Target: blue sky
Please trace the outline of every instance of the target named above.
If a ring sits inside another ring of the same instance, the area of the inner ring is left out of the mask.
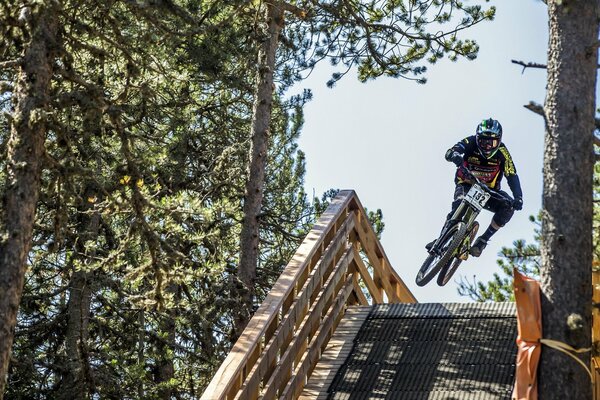
[[[479,57],[473,61],[461,60],[455,63],[445,59],[428,68],[428,84],[420,85],[408,80],[383,78],[363,84],[357,81],[355,75],[348,74],[332,90],[324,86],[332,70],[328,65],[322,65],[301,85],[312,90],[315,98],[304,108],[306,121],[299,143],[307,158],[306,191],[318,195],[330,188],[355,190],[364,206],[370,209],[382,208],[386,226],[382,239],[383,246],[393,266],[420,302],[464,302],[470,300],[457,294],[456,283],[451,282],[441,289],[434,281],[422,288],[416,286],[413,279],[426,256],[424,245],[437,236],[452,201],[454,166],[444,160],[445,151],[460,139],[472,134],[480,120],[491,117],[499,120],[504,128],[504,141],[514,158],[524,191],[524,209],[516,214],[508,225],[495,235],[480,259],[471,258],[461,266],[456,275],[486,281],[499,269],[495,261],[502,246],[510,246],[516,238],[531,241],[534,228],[528,217],[541,209],[543,145],[544,127],[542,118],[522,106],[532,101],[544,104],[546,72],[540,69],[528,69],[523,73],[521,66],[510,63],[512,59],[545,63],[548,38],[546,5],[538,0],[500,0],[482,4],[497,6],[496,19],[464,31],[462,37],[475,39],[480,46]],[[485,210],[479,217],[483,232],[493,215]],[[502,187],[510,192],[504,179]]]

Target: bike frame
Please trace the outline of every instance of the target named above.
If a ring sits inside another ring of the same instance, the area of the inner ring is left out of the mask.
[[[449,228],[458,222],[464,222],[467,227],[467,232],[469,232],[480,211],[471,205],[463,198],[461,202],[449,220],[447,221],[442,230],[432,249],[433,252],[439,252],[439,247],[438,249],[440,239],[444,237]]]
[[[432,251],[439,255],[439,248],[438,248],[440,240],[453,225],[459,222],[464,222],[467,227],[467,232],[470,232],[477,217],[489,199],[487,199],[480,209],[468,202],[466,193],[458,207],[444,226],[438,238],[432,247]],[[475,177],[475,181],[471,187],[476,186],[481,191],[489,193],[491,197],[500,198],[506,201],[510,201],[506,197],[494,190],[489,188]]]

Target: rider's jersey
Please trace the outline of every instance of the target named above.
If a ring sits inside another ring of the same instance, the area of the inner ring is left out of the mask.
[[[445,153],[449,155],[453,152],[457,152],[463,155],[463,165],[469,169],[474,175],[489,187],[496,190],[500,190],[500,184],[503,176],[506,176],[509,186],[515,197],[522,197],[522,193],[516,169],[512,158],[506,146],[502,142],[497,151],[489,158],[484,157],[481,153],[476,143],[475,135],[464,138]],[[458,184],[468,182],[459,168],[455,176],[455,183]]]

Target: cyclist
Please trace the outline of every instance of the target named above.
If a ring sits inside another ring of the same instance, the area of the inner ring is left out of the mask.
[[[502,125],[496,120],[490,118],[482,121],[477,127],[475,135],[467,137],[456,144],[446,152],[445,159],[456,164],[457,170],[455,177],[456,187],[451,211],[447,218],[450,218],[472,185],[466,176],[462,167],[466,167],[483,183],[489,187],[503,193],[500,189],[501,177],[506,176],[507,182],[512,192],[514,199],[513,203],[509,205],[493,198],[488,201],[485,208],[495,213],[486,231],[476,239],[470,250],[471,255],[479,257],[493,235],[511,219],[515,210],[521,210],[523,205],[522,191],[514,163],[508,150],[502,141]],[[436,240],[427,244],[426,248],[430,250]]]

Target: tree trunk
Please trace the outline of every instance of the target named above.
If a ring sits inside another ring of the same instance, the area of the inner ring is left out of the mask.
[[[175,366],[174,362],[176,338],[176,323],[177,313],[175,307],[164,311],[159,317],[159,329],[161,340],[157,342],[157,363],[156,367],[155,382],[159,384],[165,384],[157,391],[157,398],[161,400],[168,400],[177,396],[172,387],[171,381],[175,376]],[[172,295],[176,302],[182,301],[178,294],[178,289],[176,284],[170,283],[166,289],[167,292]]]
[[[169,310],[166,314],[160,317],[160,331],[164,341],[158,343],[157,350],[157,366],[155,380],[158,384],[166,384],[162,387],[158,390],[157,398],[163,400],[168,400],[172,398],[173,392],[170,381],[175,377],[174,354],[175,338],[176,334],[175,317],[175,312]]]
[[[137,360],[138,366],[144,366],[145,362],[146,333],[145,328],[146,322],[144,309],[143,308],[139,310],[138,319],[138,337]],[[137,386],[138,398],[142,400],[145,396],[144,384],[144,380],[140,379]]]
[[[61,392],[58,398],[83,400],[90,398],[94,388],[89,359],[88,343],[89,339],[89,331],[90,309],[92,292],[91,288],[93,275],[84,269],[73,270],[69,287],[69,298],[67,308],[67,326],[65,336],[65,346],[67,362],[64,380],[61,384]],[[95,247],[88,249],[86,243],[91,242],[96,243],[98,238],[100,223],[100,214],[93,211],[94,201],[89,200],[96,198],[98,192],[94,183],[89,183],[82,198],[83,205],[79,210],[80,218],[76,248],[83,265],[89,264],[96,256]]]
[[[68,316],[67,329],[65,335],[65,347],[67,360],[65,381],[61,384],[62,389],[59,398],[81,400],[89,398],[88,392],[89,382],[89,364],[87,346],[89,334],[89,326],[91,291],[90,288],[89,275],[86,271],[74,271],[70,284],[68,306]]]
[[[599,4],[597,0],[565,0],[561,3],[548,0],[550,38],[548,54],[548,80],[545,106],[546,128],[544,160],[544,178],[541,251],[542,255],[541,281],[542,289],[543,337],[560,341],[577,348],[591,347],[591,301],[592,295],[591,276],[592,254],[592,184],[594,160],[592,143],[594,126]],[[591,382],[585,370],[578,363],[559,351],[544,346],[540,366],[539,399],[592,399]],[[586,365],[590,365],[590,353],[580,356]]]
[[[42,5],[36,5],[31,15],[31,39],[24,51],[13,97],[14,111],[12,115],[11,128],[7,156],[7,177],[0,224],[0,399],[3,398],[19,303],[22,295],[27,256],[31,248],[32,232],[40,186],[46,127],[44,111],[48,103],[48,95],[53,72],[52,62],[57,33],[56,6],[54,2],[49,2]]]
[[[240,258],[238,270],[238,276],[244,287],[241,294],[243,306],[237,313],[235,323],[236,337],[240,335],[247,323],[251,315],[255,288],[254,288],[259,251],[259,216],[263,198],[268,148],[268,140],[272,109],[275,62],[279,36],[283,25],[283,10],[280,5],[266,4],[266,18],[268,26],[268,31],[260,46],[258,58],[258,65],[253,113],[251,136],[252,141],[250,153],[249,176],[246,184],[243,211],[243,219],[240,238]]]

